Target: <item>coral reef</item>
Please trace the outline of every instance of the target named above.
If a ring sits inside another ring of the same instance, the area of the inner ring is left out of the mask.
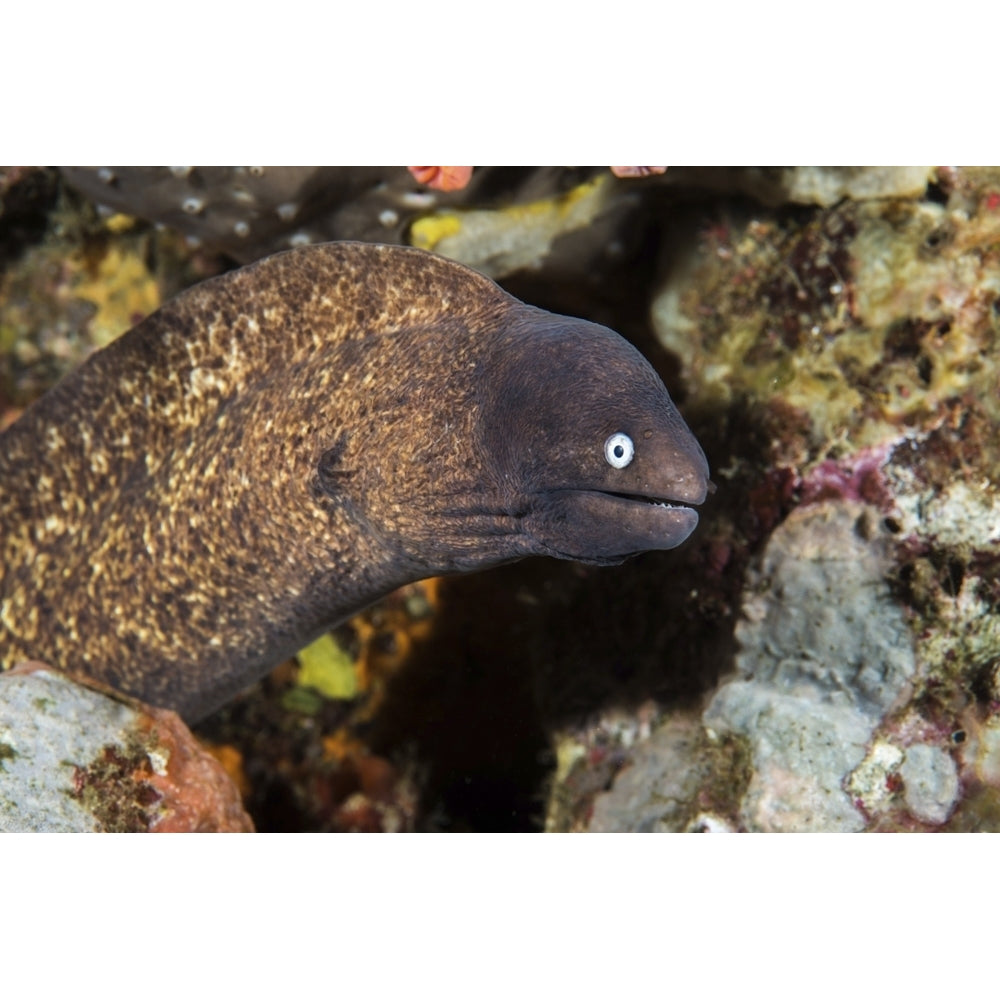
[[[261,829],[844,830],[1000,830],[1000,393],[1000,170],[957,168],[671,168],[664,174],[619,179],[606,168],[476,168],[465,188],[448,193],[421,188],[403,167],[389,177],[356,172],[334,181],[331,201],[306,193],[293,219],[280,220],[274,206],[294,200],[276,185],[253,196],[278,248],[294,233],[418,243],[485,269],[530,303],[608,324],[632,338],[655,364],[707,452],[717,488],[689,545],[605,571],[533,560],[463,580],[435,581],[393,596],[233,703],[198,731],[243,786],[248,809]],[[0,421],[153,300],[226,264],[171,234],[121,216],[97,216],[48,171],[0,171]],[[180,224],[236,224],[237,217],[174,208]],[[200,178],[212,195],[249,178],[230,172]],[[216,246],[231,256],[249,252],[250,242],[229,235]]]
[[[941,169],[917,189],[795,213],[728,201],[687,215],[664,255],[664,281],[652,304],[657,337],[679,357],[691,407],[717,426],[713,461],[728,507],[707,529],[705,583],[719,567],[741,579],[733,679],[719,685],[703,710],[665,711],[647,749],[631,750],[612,789],[559,815],[556,828],[585,828],[615,814],[615,828],[793,830],[996,829],[993,734],[999,703],[983,682],[1000,656],[1000,604],[995,580],[1000,541],[997,363],[1000,305],[1000,172]],[[703,754],[724,738],[750,761],[749,782],[738,767],[728,795],[706,795]],[[852,198],[881,191],[884,178],[853,176]],[[585,751],[588,731],[575,727],[559,741]],[[637,786],[647,791],[631,818],[621,812]],[[670,808],[654,809],[659,787],[669,787]]]
[[[24,406],[92,353],[134,325],[179,289],[221,270],[221,262],[191,252],[175,234],[155,231],[121,215],[100,219],[95,211],[62,186],[56,171],[10,172],[21,181],[12,187],[0,209],[0,406]]]

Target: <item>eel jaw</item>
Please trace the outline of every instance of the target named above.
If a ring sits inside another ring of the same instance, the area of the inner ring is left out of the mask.
[[[595,490],[559,490],[540,495],[539,501],[528,515],[524,526],[533,543],[542,551],[558,557],[599,564],[615,564],[643,551],[673,548],[686,540],[698,524],[698,512],[686,504],[703,500],[707,486],[701,485],[696,489],[671,491],[688,495],[665,498]]]

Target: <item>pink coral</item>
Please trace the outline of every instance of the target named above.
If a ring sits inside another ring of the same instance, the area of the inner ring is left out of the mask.
[[[882,471],[895,445],[890,443],[862,449],[847,457],[837,460],[828,459],[818,463],[801,481],[801,501],[803,505],[829,499],[842,499],[866,502],[885,510],[892,506],[892,494],[885,481]]]

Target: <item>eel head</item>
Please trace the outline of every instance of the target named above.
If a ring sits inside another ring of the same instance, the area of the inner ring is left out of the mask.
[[[525,313],[511,327],[510,340],[492,360],[483,432],[506,507],[516,517],[527,551],[598,564],[614,564],[644,550],[672,548],[687,539],[699,521],[693,506],[704,502],[709,486],[707,461],[701,448],[686,425],[652,367],[635,348],[613,331],[591,323],[558,317],[523,306]]]

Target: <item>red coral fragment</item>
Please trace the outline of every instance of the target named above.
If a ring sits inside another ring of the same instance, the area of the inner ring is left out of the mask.
[[[620,178],[632,178],[663,174],[667,171],[667,166],[611,166],[610,169],[614,176]]]
[[[407,168],[412,176],[419,182],[435,190],[446,192],[462,190],[468,185],[474,168],[470,166],[411,166]]]

